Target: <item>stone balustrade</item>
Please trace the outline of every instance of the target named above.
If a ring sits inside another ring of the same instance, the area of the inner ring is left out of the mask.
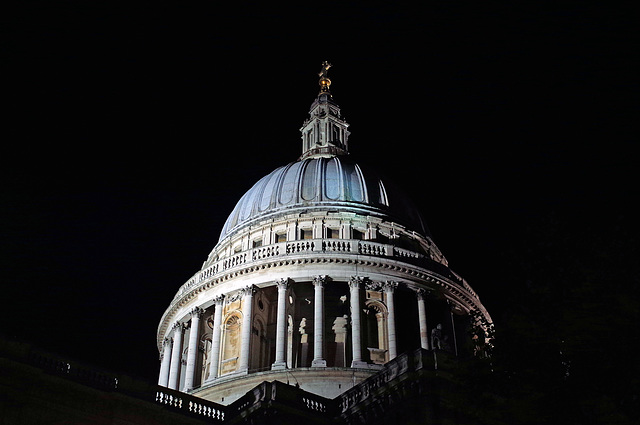
[[[209,419],[218,422],[224,422],[225,418],[225,406],[220,405],[200,398],[194,397],[184,393],[164,388],[159,388],[156,393],[155,402],[185,413]]]
[[[178,290],[174,300],[181,296],[190,289],[205,280],[213,278],[219,274],[248,263],[268,259],[293,255],[320,253],[326,254],[331,253],[364,255],[378,257],[395,257],[404,261],[411,260],[425,261],[427,257],[423,254],[385,244],[372,241],[349,239],[313,239],[309,240],[301,240],[277,243],[250,249],[220,260],[195,274]]]
[[[470,286],[458,275],[452,272],[449,268],[434,261],[430,261],[424,254],[391,245],[370,241],[356,240],[314,239],[278,243],[251,249],[220,260],[193,275],[178,291],[173,300],[177,299],[190,289],[201,282],[233,268],[247,264],[248,257],[255,261],[269,258],[284,257],[289,255],[319,253],[349,253],[379,257],[389,257],[396,258],[409,263],[419,265],[427,261],[431,262],[430,267],[437,269],[444,276],[463,286],[466,290],[470,290]],[[471,290],[472,295],[477,299],[477,294]]]

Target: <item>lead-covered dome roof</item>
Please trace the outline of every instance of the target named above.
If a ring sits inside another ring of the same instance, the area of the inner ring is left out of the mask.
[[[260,180],[242,196],[225,223],[219,239],[222,239],[235,230],[255,221],[290,211],[310,212],[322,210],[331,211],[346,211],[376,216],[396,222],[424,235],[428,235],[428,231],[420,215],[407,197],[389,183],[385,182],[373,171],[360,166],[347,155],[323,156],[305,158],[278,168]]]

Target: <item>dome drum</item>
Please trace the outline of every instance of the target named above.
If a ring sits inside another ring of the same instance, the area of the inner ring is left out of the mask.
[[[411,347],[420,334],[417,303],[425,299],[432,328],[430,335],[439,326],[443,329],[439,348],[462,354],[466,336],[460,331],[469,319],[465,312],[470,308],[465,298],[446,293],[435,278],[408,275],[401,281],[387,279],[402,276],[408,270],[394,270],[364,261],[360,266],[362,276],[348,276],[348,272],[354,270],[353,264],[321,258],[309,261],[299,258],[300,263],[275,265],[266,273],[256,272],[236,275],[182,301],[167,317],[179,318],[178,323],[189,323],[195,308],[204,310],[198,332],[198,375],[194,377],[191,388],[185,388],[184,377],[177,380],[177,387],[197,394],[217,394],[214,390],[217,385],[245,376],[283,369],[293,372],[300,381],[303,389],[332,398],[349,388],[354,370],[366,377],[380,366]],[[282,281],[287,282],[284,298],[285,334],[280,343],[284,351],[282,368],[275,368],[276,358],[279,286]],[[342,382],[340,387],[323,388],[313,383],[313,375],[319,373],[314,367],[316,344],[322,344],[322,359],[336,382]],[[354,329],[352,304],[354,295],[353,279],[361,280],[358,288],[361,343],[358,359],[352,341]],[[171,338],[175,344],[177,332],[183,332],[181,346],[185,347],[193,329],[183,326],[166,326],[162,332],[162,352]],[[215,402],[231,403],[249,389],[239,385],[244,391],[225,390],[224,400],[205,397]],[[324,305],[321,320],[316,313],[317,278],[322,280]],[[389,323],[393,304],[407,307],[395,310],[394,324]],[[307,275],[329,270],[331,275]],[[214,344],[215,329],[219,329],[218,344]],[[318,319],[323,321],[322,331],[316,329]],[[213,364],[214,349],[219,356]],[[318,331],[324,340],[317,342]],[[220,317],[217,324],[215,316],[218,311]],[[243,355],[243,344],[249,347]],[[243,386],[256,379],[251,377]],[[464,289],[458,288],[456,292],[464,293]],[[294,277],[280,277],[288,274]],[[243,332],[248,325],[251,329]]]

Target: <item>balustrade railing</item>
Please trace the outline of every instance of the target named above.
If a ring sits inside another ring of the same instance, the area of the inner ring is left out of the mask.
[[[310,252],[314,250],[315,246],[315,241],[296,241],[292,242],[286,244],[286,254],[292,254],[297,253]]]
[[[225,419],[225,413],[226,407],[213,402],[207,401],[203,399],[188,395],[188,394],[166,388],[159,388],[156,393],[155,402],[179,411],[182,413],[186,413],[197,416],[211,419],[213,421],[223,422]]]
[[[339,253],[365,255],[377,257],[389,257],[398,258],[410,263],[421,265],[426,262],[431,263],[431,268],[435,267],[437,271],[462,285],[468,290],[470,290],[461,277],[453,273],[445,266],[431,260],[424,254],[391,245],[372,241],[344,239],[311,239],[278,243],[254,248],[233,255],[216,262],[205,269],[198,272],[187,281],[180,289],[174,299],[178,298],[187,291],[201,282],[233,268],[244,265],[251,262],[297,254],[324,253]]]

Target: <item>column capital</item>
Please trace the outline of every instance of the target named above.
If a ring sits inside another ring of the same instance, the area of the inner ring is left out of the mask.
[[[279,290],[281,289],[285,290],[289,288],[290,284],[290,279],[288,278],[280,278],[282,279],[277,279],[275,282]]]
[[[172,330],[176,331],[178,330],[182,331],[184,329],[184,325],[180,322],[176,322],[172,327]]]
[[[392,292],[396,291],[395,290],[398,286],[398,282],[396,281],[385,281],[382,285],[383,291],[387,293]]]
[[[165,337],[163,341],[163,346],[167,346],[166,345],[174,343],[173,342],[173,338],[169,337]]]
[[[222,295],[219,295],[214,298],[213,299],[214,304],[217,306],[219,306],[223,304],[225,299],[225,295],[224,294],[220,294]]]
[[[366,283],[368,278],[360,276],[351,276],[349,280],[348,284],[351,289],[359,289],[363,286],[362,285]]]
[[[327,275],[318,275],[313,277],[313,282],[314,286],[318,286],[322,287],[328,280],[329,279]]]
[[[414,289],[417,299],[420,301],[426,300],[427,296],[432,292],[430,289],[420,288],[416,289]]]
[[[205,310],[199,307],[194,307],[190,312],[191,318],[197,317],[200,318],[205,312]]]
[[[253,285],[249,285],[245,287],[240,289],[239,292],[240,296],[243,297],[248,296],[252,296],[256,291],[256,287]]]

